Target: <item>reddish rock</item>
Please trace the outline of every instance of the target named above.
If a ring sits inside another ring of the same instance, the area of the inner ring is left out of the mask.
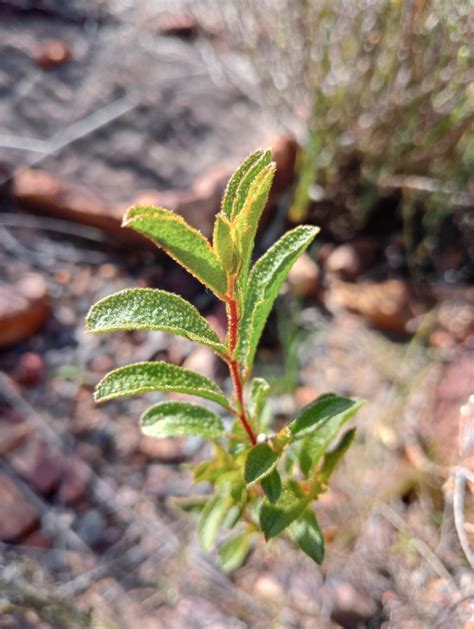
[[[350,243],[341,245],[335,248],[327,257],[325,265],[327,272],[335,275],[345,280],[354,280],[371,266],[375,258],[375,246],[372,240],[365,239],[360,239]]]
[[[1,507],[0,528],[0,540],[4,542],[17,542],[24,536],[33,531],[37,527],[39,519],[39,514],[35,509],[28,501],[20,490],[10,478],[4,474],[0,472],[0,503]]]
[[[293,184],[295,177],[295,168],[298,145],[294,137],[287,135],[279,135],[270,140],[269,145],[272,149],[272,153],[273,159],[276,163],[277,167],[274,183],[272,189],[272,200],[287,189]]]
[[[31,533],[22,539],[22,546],[29,546],[35,548],[46,549],[51,547],[52,543],[51,539],[43,534],[41,531],[38,530]]]
[[[367,596],[357,589],[350,582],[339,580],[334,580],[329,584],[331,604],[331,619],[343,627],[352,627],[367,626],[367,623],[375,613],[375,606],[372,600]]]
[[[408,285],[400,280],[392,279],[381,283],[367,282],[353,284],[338,282],[331,286],[326,299],[328,306],[333,309],[342,307],[361,315],[373,326],[387,332],[402,334],[407,333],[407,325],[410,320],[420,313],[420,309],[413,299]]]
[[[23,353],[14,369],[13,377],[17,383],[24,385],[35,385],[43,378],[45,371],[45,367],[43,359],[39,355],[32,352]]]
[[[19,447],[24,441],[27,436],[30,432],[30,427],[26,422],[18,423],[14,423],[5,421],[0,423],[0,456],[3,456]]]
[[[0,349],[8,347],[27,339],[41,328],[49,313],[49,307],[46,283],[42,276],[33,273],[25,275],[15,286],[6,284],[0,286]]]
[[[291,291],[295,296],[302,297],[311,295],[315,296],[319,292],[320,284],[320,271],[318,266],[306,252],[296,260],[287,277],[287,283]]]
[[[474,377],[474,349],[461,349],[454,358],[452,362],[447,365],[443,372],[436,391],[436,399],[434,412],[427,415],[422,431],[425,439],[435,445],[437,453],[441,459],[451,464],[455,463],[459,460],[460,452],[464,450],[464,455],[472,460],[473,453],[469,443],[473,443],[474,439],[473,434],[472,417],[467,417],[465,422],[461,416],[461,407],[465,407],[473,391]],[[469,426],[470,436],[467,431]]]
[[[11,461],[12,465],[18,474],[34,489],[40,493],[47,495],[57,488],[62,478],[64,470],[64,463],[61,457],[57,454],[50,452],[46,444],[33,436],[19,449],[14,452],[11,457]]]
[[[77,458],[67,459],[65,463],[61,481],[58,492],[58,499],[65,504],[71,504],[79,501],[85,495],[90,478],[90,468],[84,462]]]
[[[187,357],[183,362],[182,367],[201,374],[212,380],[215,379],[215,373],[216,355],[210,348],[203,346],[197,346]]]
[[[139,193],[131,203],[120,207],[110,207],[101,202],[95,194],[85,187],[67,182],[46,171],[35,169],[22,169],[13,178],[12,192],[16,200],[25,207],[36,213],[49,215],[102,229],[122,241],[152,247],[150,241],[130,229],[121,228],[122,218],[127,207],[134,205],[158,205],[179,213],[192,225],[208,237],[212,236],[212,230],[215,214],[219,211],[222,194],[228,179],[239,163],[214,166],[197,179],[192,187],[186,190],[145,190]],[[269,146],[273,147],[273,156],[277,164],[277,170],[269,201],[268,208],[272,205],[281,193],[289,187],[294,179],[294,166],[297,147],[295,140],[289,136],[278,136],[269,142]]]
[[[36,56],[36,62],[42,69],[47,70],[53,69],[68,62],[72,56],[70,48],[66,42],[59,40],[50,40],[43,45]]]
[[[172,37],[177,37],[181,39],[189,40],[195,38],[199,32],[199,25],[195,18],[189,15],[183,14],[175,15],[161,15],[149,24],[148,29],[152,32],[157,35]]]
[[[177,463],[185,461],[188,457],[188,454],[184,448],[185,440],[181,438],[169,438],[157,439],[150,437],[142,437],[139,442],[138,447],[139,451],[150,459],[155,459],[167,463]]]
[[[108,207],[101,203],[94,194],[84,187],[62,180],[47,171],[31,169],[20,169],[13,179],[12,191],[15,198],[21,205],[36,213],[48,215],[99,228],[115,236],[123,242],[140,243],[150,245],[149,241],[132,230],[121,228],[123,213],[123,208],[116,208]]]
[[[435,287],[434,292],[435,297],[439,303],[437,311],[437,323],[433,332],[430,337],[430,345],[444,349],[453,347],[466,341],[470,336],[474,336],[474,288],[467,286],[458,286],[456,287]]]

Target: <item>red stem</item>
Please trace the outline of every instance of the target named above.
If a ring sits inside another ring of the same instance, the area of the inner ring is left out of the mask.
[[[243,397],[243,385],[239,365],[237,361],[232,358],[232,355],[236,346],[237,340],[239,316],[237,301],[234,296],[235,276],[229,277],[229,292],[226,301],[228,312],[228,329],[229,351],[227,362],[229,367],[235,390],[235,395],[239,408],[239,418],[253,446],[257,443],[256,437],[248,419],[246,415]]]

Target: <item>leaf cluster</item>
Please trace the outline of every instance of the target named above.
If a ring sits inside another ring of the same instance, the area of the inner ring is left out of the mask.
[[[319,228],[303,224],[287,232],[252,265],[253,251],[258,225],[267,201],[275,170],[270,151],[257,150],[245,160],[228,182],[215,222],[212,243],[175,213],[156,206],[135,206],[127,211],[122,223],[147,237],[185,268],[226,304],[228,324],[227,336],[224,343],[194,306],[177,295],[157,289],[128,289],[104,298],[92,307],[86,319],[88,332],[97,333],[134,330],[160,331],[177,335],[211,348],[228,366],[234,391],[229,394],[209,378],[179,366],[161,362],[141,362],[121,367],[107,374],[96,387],[95,400],[100,402],[152,391],[186,394],[213,402],[213,408],[182,401],[163,401],[148,408],[140,419],[141,432],[152,437],[197,436],[214,442],[214,456],[193,468],[196,483],[207,483],[212,492],[181,502],[183,508],[198,513],[198,532],[203,547],[208,550],[219,540],[219,556],[223,569],[230,571],[242,564],[261,532],[267,540],[284,533],[314,561],[321,562],[324,555],[324,541],[312,505],[327,487],[330,476],[354,437],[354,430],[348,431],[334,448],[329,449],[344,424],[361,406],[360,400],[341,397],[332,393],[321,396],[303,409],[279,432],[272,432],[268,402],[270,387],[264,379],[251,377],[257,347],[273,304],[292,265],[311,243]]]

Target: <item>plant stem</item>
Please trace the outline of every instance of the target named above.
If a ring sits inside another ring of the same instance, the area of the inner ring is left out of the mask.
[[[235,295],[235,276],[229,276],[229,290],[226,299],[228,326],[228,344],[229,350],[226,359],[230,372],[234,386],[235,394],[239,409],[238,416],[253,446],[257,443],[256,437],[251,425],[247,417],[243,397],[243,386],[241,373],[239,364],[232,356],[237,343],[239,315],[238,304]]]

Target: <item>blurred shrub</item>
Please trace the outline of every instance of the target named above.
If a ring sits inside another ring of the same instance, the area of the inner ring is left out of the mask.
[[[248,0],[233,4],[235,11],[231,11],[228,2],[223,14],[229,27],[244,46],[257,70],[265,93],[278,112],[303,117],[307,125],[306,136],[299,163],[299,179],[290,213],[291,220],[300,221],[305,217],[311,198],[328,199],[349,210],[354,221],[362,226],[382,189],[417,190],[416,201],[422,196],[426,208],[432,207],[434,215],[426,219],[426,230],[439,227],[440,194],[442,207],[471,202],[458,193],[465,189],[474,164],[473,14],[471,0],[410,0],[405,2],[382,0]],[[409,191],[405,199],[407,216],[414,201]]]

